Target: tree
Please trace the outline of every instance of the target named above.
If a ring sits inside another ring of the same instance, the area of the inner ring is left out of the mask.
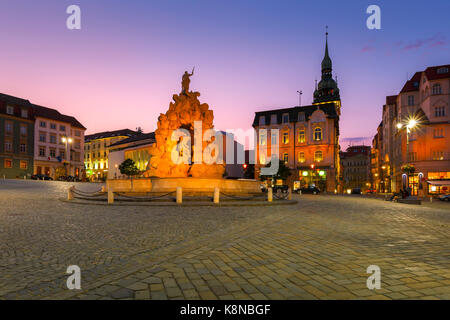
[[[284,161],[277,159],[279,158],[274,158],[273,162],[274,161],[279,161],[279,166],[278,170],[276,174],[272,175],[265,176],[261,175],[261,180],[267,180],[265,179],[270,178],[274,181],[281,180],[287,180],[288,177],[292,174],[290,169],[288,168],[284,162]],[[270,162],[264,167],[269,167],[271,166],[271,162]]]
[[[249,179],[254,179],[255,177],[255,168],[254,164],[244,164],[244,178]]]
[[[122,175],[123,174],[124,174],[128,176],[134,176],[140,174],[140,170],[137,167],[135,163],[132,159],[126,159],[123,163],[119,165],[119,169]]]

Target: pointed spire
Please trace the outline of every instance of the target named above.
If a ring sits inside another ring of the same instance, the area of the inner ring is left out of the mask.
[[[329,57],[328,48],[328,26],[326,26],[326,35],[325,33],[326,37],[326,42],[325,53],[325,57]]]
[[[328,26],[326,26],[326,34],[325,32],[326,38],[325,55],[322,61],[322,72],[326,70],[327,70],[331,71],[332,67],[332,64],[330,56],[329,58],[328,47]]]

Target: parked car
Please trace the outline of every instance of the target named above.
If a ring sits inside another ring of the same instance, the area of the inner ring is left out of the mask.
[[[53,178],[47,175],[43,174],[34,174],[36,175],[32,175],[31,178],[33,180],[53,180]]]
[[[450,194],[445,194],[447,195],[440,195],[439,198],[438,196],[439,200],[444,201],[450,201]]]
[[[351,194],[362,194],[361,189],[362,188],[353,188],[351,192]]]
[[[367,189],[366,192],[367,194],[371,194],[376,193],[376,190],[374,189]]]
[[[276,193],[282,192],[283,193],[287,193],[289,188],[289,186],[287,185],[277,185],[273,187],[273,192]]]
[[[302,188],[298,189],[300,190],[302,194],[318,194],[320,193],[320,189],[318,187],[312,186],[308,186],[310,187]]]
[[[75,182],[80,181],[78,177],[70,176],[61,176],[57,179],[60,181]]]

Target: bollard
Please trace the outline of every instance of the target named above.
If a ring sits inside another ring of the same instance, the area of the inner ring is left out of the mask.
[[[74,199],[73,190],[74,186],[70,187],[69,187],[67,195],[67,200],[69,200],[69,201]]]
[[[177,187],[176,190],[176,202],[177,204],[181,204],[182,202],[182,187]]]
[[[101,192],[106,192],[106,187],[104,186],[101,187]]]
[[[214,188],[214,193],[213,202],[215,203],[219,203],[220,199],[220,189],[217,187]]]
[[[288,188],[288,195],[287,199],[290,200],[292,200],[292,193],[291,188]]]
[[[271,187],[269,187],[268,190],[268,202],[272,202],[273,198],[273,192]]]
[[[114,193],[112,189],[110,188],[108,188],[108,204],[113,204],[114,202]]]
[[[430,203],[434,202],[433,201],[433,197],[430,197]]]

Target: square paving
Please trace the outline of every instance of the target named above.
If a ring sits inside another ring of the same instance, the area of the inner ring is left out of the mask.
[[[0,299],[450,299],[450,203],[436,203],[419,206],[400,204],[357,196],[313,195],[294,196],[299,202],[295,205],[259,207],[156,207],[79,205],[60,201],[70,184],[64,182],[0,180]],[[69,290],[66,285],[67,277],[66,270],[69,265],[78,265],[81,269],[81,290]],[[366,285],[367,277],[366,268],[374,264],[381,268],[381,289],[369,290]],[[100,184],[79,184],[75,187],[86,191],[100,189]]]

